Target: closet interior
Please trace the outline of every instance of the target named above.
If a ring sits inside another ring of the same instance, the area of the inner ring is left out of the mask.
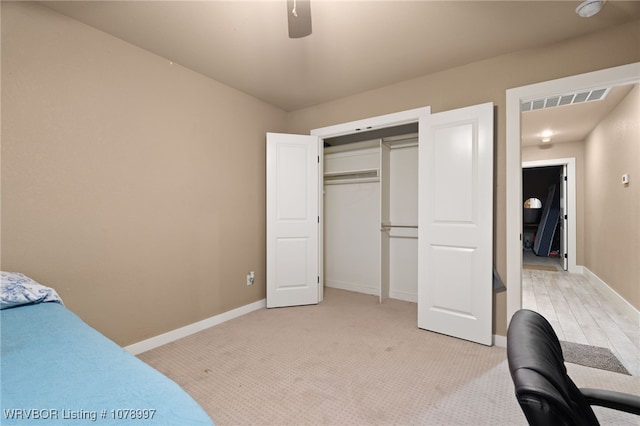
[[[388,298],[417,302],[418,262],[418,142],[417,123],[325,139],[323,200],[324,212],[324,280],[326,286],[380,296],[381,302]]]

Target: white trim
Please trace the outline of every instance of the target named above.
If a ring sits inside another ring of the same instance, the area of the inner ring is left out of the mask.
[[[359,284],[355,284],[347,282],[334,280],[328,280],[324,283],[326,287],[349,291],[363,294],[379,296],[380,292],[379,288],[372,287],[368,287],[364,285]]]
[[[125,347],[123,348],[134,355],[139,354],[190,335],[249,313],[266,307],[266,298],[258,301],[214,316],[162,334]]]
[[[415,294],[407,292],[390,290],[389,298],[393,299],[398,300],[415,303],[417,304],[418,302],[418,298],[417,294]]]
[[[337,281],[328,280],[325,285],[329,288],[332,288],[370,295],[379,296],[380,292],[378,288],[373,288],[360,285]],[[391,299],[409,302],[418,304],[417,294],[413,294],[407,292],[390,290],[389,297]]]
[[[418,122],[421,117],[428,117],[430,114],[430,106],[418,108],[379,116],[359,120],[325,127],[311,130],[310,134],[320,137],[321,139],[340,136],[357,133],[361,131],[369,131],[382,128],[397,126],[405,124]]]
[[[522,219],[522,190],[520,116],[520,106],[521,102],[543,97],[565,93],[570,91],[592,89],[638,83],[640,74],[640,62],[630,64],[559,79],[510,89],[506,90],[506,275],[507,297],[507,323],[522,304],[522,277],[521,272],[522,258],[521,241]]]
[[[576,258],[577,254],[577,227],[576,229],[577,219],[576,190],[576,162],[575,158],[557,158],[559,159],[540,160],[536,161],[522,162],[522,168],[531,168],[551,166],[566,166],[568,179],[567,190],[567,205],[568,227],[568,272],[573,273],[578,273],[577,260]]]
[[[497,335],[493,335],[493,344],[498,347],[506,348],[507,346],[507,340],[506,336]]]
[[[310,130],[310,135],[318,136],[321,141],[328,138],[353,134],[358,132],[390,127],[411,123],[418,123],[419,127],[421,126],[420,122],[424,122],[431,115],[431,106],[426,106],[413,109],[359,120]],[[323,181],[324,159],[324,152],[323,143],[319,143],[319,182],[320,182],[318,206],[318,213],[320,225],[318,242],[319,246],[319,276],[320,280],[319,293],[319,301],[322,302],[324,295],[324,285],[331,286],[325,282],[324,271],[324,259],[323,255],[324,245],[323,238],[324,232]],[[424,137],[424,132],[418,132],[418,144]]]
[[[618,293],[599,277],[586,267],[583,267],[583,275],[593,283],[594,283],[597,289],[609,302],[613,304],[615,309],[621,311],[624,315],[633,320],[636,324],[640,324],[640,311],[633,306]]]

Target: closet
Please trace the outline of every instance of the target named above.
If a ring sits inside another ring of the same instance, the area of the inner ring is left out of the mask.
[[[267,206],[267,308],[322,303],[324,286],[378,295],[382,301],[388,297],[417,302],[417,326],[421,328],[487,345],[492,344],[493,165],[494,123],[492,102],[432,114],[429,106],[312,130],[310,135],[267,133],[266,168]]]
[[[325,140],[323,197],[324,215],[324,278],[325,286],[380,296],[381,302],[390,297],[417,303],[418,259],[418,137],[415,127],[387,129],[387,135],[371,139],[371,134]]]

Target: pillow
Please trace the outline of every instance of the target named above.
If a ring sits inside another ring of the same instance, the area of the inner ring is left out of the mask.
[[[21,273],[9,272],[2,271],[0,274],[1,278],[0,283],[0,309],[4,309],[22,305],[46,302],[55,302],[63,304],[61,299],[54,289],[42,285]]]

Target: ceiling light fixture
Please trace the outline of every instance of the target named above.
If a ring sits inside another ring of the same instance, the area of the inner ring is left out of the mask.
[[[551,140],[552,135],[553,137],[553,131],[548,129],[540,133],[541,141],[544,143],[549,143]]]
[[[606,0],[586,0],[577,7],[575,11],[579,16],[587,18],[593,16],[598,13],[601,9],[603,5]]]

